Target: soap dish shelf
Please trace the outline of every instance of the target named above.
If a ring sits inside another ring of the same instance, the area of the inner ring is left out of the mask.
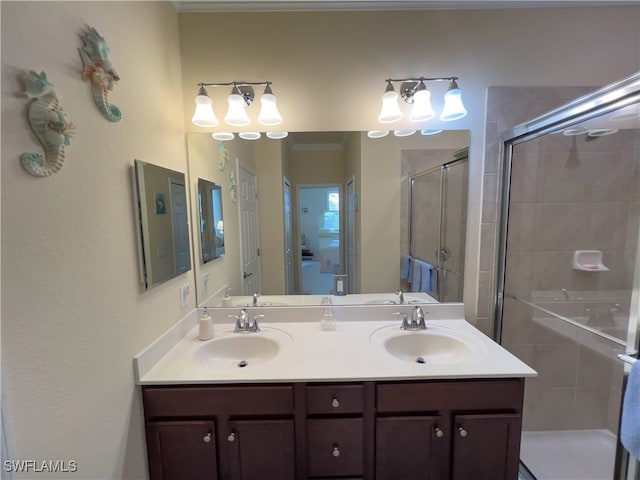
[[[573,269],[578,271],[593,272],[599,272],[607,271],[611,270],[603,264],[603,255],[601,250],[578,250],[574,252],[573,261]]]

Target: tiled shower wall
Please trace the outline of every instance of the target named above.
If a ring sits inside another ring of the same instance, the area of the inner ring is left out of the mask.
[[[599,330],[612,333],[623,324],[628,316],[629,293],[633,278],[638,230],[639,207],[638,182],[639,168],[638,153],[640,145],[637,130],[622,130],[614,135],[588,140],[585,136],[569,137],[559,134],[546,136],[515,147],[511,205],[507,289],[509,293]],[[539,377],[527,382],[524,423],[526,430],[605,428],[616,432],[619,412],[622,365],[615,357],[622,347],[525,304],[512,300],[505,300],[503,345],[539,371]],[[526,89],[526,99],[521,102],[509,96],[521,89],[492,89],[494,95],[505,90],[508,95],[489,96],[500,105],[489,111],[499,132],[541,112],[514,119],[504,124],[499,123],[519,109],[538,102],[530,99],[536,89]],[[483,253],[494,259],[492,229],[496,220],[496,201],[489,203],[489,193],[496,195],[497,171],[487,171],[485,179],[493,192],[486,192],[483,216]],[[601,249],[610,272],[580,272],[572,268],[573,251],[579,249]],[[546,111],[586,92],[573,89],[556,89],[562,91],[573,90],[570,96],[551,105],[548,94],[541,95]],[[493,263],[485,271],[493,277]]]
[[[499,167],[499,134],[512,127],[547,112],[596,89],[595,87],[489,87],[487,95],[487,114],[485,136],[485,150],[480,245],[479,284],[476,326],[488,335],[492,334],[492,319],[495,294],[493,283],[495,275],[495,246],[497,226],[498,178]]]

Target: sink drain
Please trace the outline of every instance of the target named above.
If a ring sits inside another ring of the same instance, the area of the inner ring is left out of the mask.
[[[249,363],[245,360],[243,360],[238,363],[238,367],[242,368],[247,366],[248,364]]]
[[[426,363],[424,358],[422,357],[417,357],[415,361],[420,364],[424,364]]]

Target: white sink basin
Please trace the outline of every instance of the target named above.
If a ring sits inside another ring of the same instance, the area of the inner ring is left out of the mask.
[[[228,333],[224,336],[209,341],[198,348],[193,355],[194,361],[212,368],[242,368],[258,365],[271,359],[279,353],[284,342],[290,342],[291,338],[285,333],[269,329],[266,334],[262,332],[256,333]]]
[[[406,331],[394,326],[380,329],[374,332],[370,338],[371,342],[378,345],[391,355],[399,359],[413,363],[429,365],[449,365],[462,363],[470,360],[474,354],[479,354],[483,350],[470,338],[463,338],[459,332],[453,332],[441,327],[433,327],[418,331]]]

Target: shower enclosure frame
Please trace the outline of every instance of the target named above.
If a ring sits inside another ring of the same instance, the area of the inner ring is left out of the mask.
[[[495,275],[493,285],[494,300],[493,315],[493,337],[496,342],[501,343],[502,335],[506,266],[507,231],[508,227],[513,146],[640,102],[640,71],[626,78],[583,96],[547,113],[502,132],[499,136],[498,189],[498,217],[497,222]],[[620,356],[621,360],[627,361],[637,355],[640,348],[640,262],[636,262],[630,308],[628,334],[626,348],[627,356]],[[631,457],[621,446],[619,440],[616,455],[614,479],[619,480],[630,480],[640,474],[637,461],[633,462]],[[630,367],[628,362],[625,366],[625,386]],[[636,258],[640,260],[640,241],[638,241]]]

